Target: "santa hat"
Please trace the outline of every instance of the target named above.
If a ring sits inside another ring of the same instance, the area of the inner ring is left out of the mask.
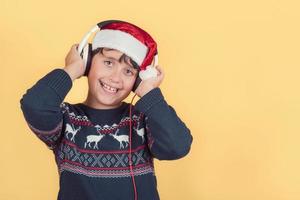
[[[128,22],[120,21],[114,21],[116,22],[107,23],[101,26],[101,30],[97,32],[92,42],[92,50],[103,47],[115,49],[120,51],[124,53],[128,56],[139,65],[141,71],[145,70],[152,62],[152,61],[157,54],[157,45],[153,38],[144,30]]]

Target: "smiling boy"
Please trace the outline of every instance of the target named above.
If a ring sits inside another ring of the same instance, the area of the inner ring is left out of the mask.
[[[173,160],[181,158],[188,154],[193,140],[190,131],[177,115],[174,109],[168,105],[159,87],[164,77],[162,69],[157,66],[158,75],[141,82],[135,92],[140,98],[133,107],[132,119],[129,114],[130,103],[122,102],[131,92],[146,57],[140,53],[141,48],[151,51],[147,46],[133,38],[129,31],[124,33],[114,32],[114,37],[106,37],[105,45],[96,39],[93,47],[91,68],[88,73],[88,94],[85,102],[74,104],[63,102],[65,97],[72,87],[73,81],[83,76],[86,69],[83,61],[77,50],[77,44],[73,45],[65,60],[65,67],[54,69],[42,78],[24,94],[20,101],[22,111],[30,129],[53,151],[60,178],[59,200],[114,200],[123,199],[158,200],[159,196],[154,168],[154,158],[161,160]],[[145,31],[128,22],[124,24],[136,32],[140,33],[139,38],[147,35]],[[122,44],[126,46],[112,48],[111,44]],[[112,26],[117,27],[121,24],[116,22]],[[99,37],[106,32],[99,31]],[[128,46],[128,40],[135,48]],[[133,51],[127,51],[126,47],[133,49]]]
[[[95,108],[105,109],[112,108],[120,106],[122,101],[128,96],[132,89],[134,83],[138,74],[138,70],[136,65],[135,67],[131,60],[130,62],[130,58],[123,53],[117,50],[106,48],[100,48],[93,52],[95,54],[92,61],[92,66],[98,66],[96,67],[92,67],[88,79],[89,91],[85,104]],[[143,82],[137,90],[135,91],[138,96],[141,97],[152,89],[160,85],[163,79],[163,74],[161,68],[157,67],[160,73],[158,75],[155,79],[149,80],[145,80],[146,84]],[[75,54],[74,57],[76,57],[76,52],[72,52]],[[78,55],[76,59],[80,59]],[[66,72],[69,70],[65,68]]]

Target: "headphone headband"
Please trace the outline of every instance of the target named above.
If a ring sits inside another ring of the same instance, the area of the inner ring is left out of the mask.
[[[102,27],[108,24],[116,22],[122,22],[124,21],[116,20],[108,20],[100,22],[95,26],[87,33],[86,34],[81,41],[78,48],[78,52],[81,54],[83,53],[82,51],[85,46],[87,43],[88,39],[92,33],[97,32],[95,31],[100,31]]]

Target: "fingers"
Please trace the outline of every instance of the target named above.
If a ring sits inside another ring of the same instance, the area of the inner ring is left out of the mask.
[[[70,52],[71,52],[75,53],[79,55],[81,53],[79,52],[78,51],[79,44],[77,42],[75,45],[74,43],[71,47]]]
[[[161,79],[163,79],[164,75],[164,71],[163,68],[158,65],[157,64],[156,68],[158,72],[158,77]]]
[[[158,64],[156,67],[159,73],[163,73],[164,72],[162,68],[162,66],[161,68]]]
[[[76,43],[77,44],[73,44],[71,48],[74,48],[80,45]]]
[[[76,43],[72,45],[68,53],[67,52],[67,56],[65,58],[65,62],[69,61],[68,62],[68,64],[70,60],[78,59],[80,56],[80,55],[77,49],[79,45],[80,44]]]
[[[77,52],[79,44],[75,43],[77,44],[73,44],[71,47],[72,52],[73,51],[76,50]]]

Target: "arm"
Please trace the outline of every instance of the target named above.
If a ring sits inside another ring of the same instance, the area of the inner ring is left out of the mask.
[[[49,73],[37,82],[32,88],[28,89],[21,99],[20,102],[24,117],[28,125],[33,132],[52,150],[56,145],[57,141],[59,141],[63,124],[63,114],[60,105],[65,97],[72,86],[72,82],[70,78],[66,72],[62,69],[55,69]]]
[[[177,115],[175,111],[172,107],[168,105],[163,96],[159,88],[155,88],[146,94],[136,103],[135,108],[139,111],[145,114],[145,121],[147,129],[148,144],[151,152],[153,156],[160,160],[172,160],[181,158],[188,154],[190,150],[193,139],[192,134],[191,136],[190,131]]]
[[[80,57],[76,51],[76,47],[74,44],[66,58],[66,67],[63,69],[56,69],[52,71],[42,78],[32,87],[24,94],[20,101],[21,109],[23,113],[25,119],[28,125],[33,132],[51,149],[55,148],[60,139],[63,126],[63,111],[62,102],[72,86],[72,80],[73,80],[79,77],[81,72],[83,74],[84,70],[78,72],[79,67],[77,66],[81,64]]]

